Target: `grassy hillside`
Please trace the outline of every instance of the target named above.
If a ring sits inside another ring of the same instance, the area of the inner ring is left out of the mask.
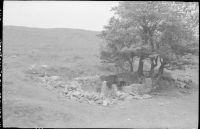
[[[46,29],[38,28],[34,28],[15,26],[3,26],[3,48],[5,57],[13,56],[17,56],[21,58],[26,63],[35,63],[33,62],[42,63],[54,63],[52,64],[58,63],[63,65],[71,63],[75,63],[77,66],[78,62],[77,61],[83,65],[86,64],[97,64],[99,61],[97,57],[99,53],[99,46],[102,41],[97,35],[99,32],[84,30],[75,29],[61,28]]]
[[[93,52],[98,49],[98,44],[102,41],[96,36],[99,32],[83,30],[73,29],[67,29],[55,28],[51,29],[31,28],[26,27],[10,26],[4,26],[3,29],[3,40],[5,45],[7,46],[11,45],[17,47],[43,47],[46,45],[50,46],[54,46],[54,49],[58,48],[59,49],[67,49],[65,50],[72,49],[85,49],[89,50]]]

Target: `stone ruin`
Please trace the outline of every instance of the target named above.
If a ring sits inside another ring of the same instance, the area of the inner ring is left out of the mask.
[[[34,78],[38,78],[43,86],[54,92],[57,92],[66,98],[78,101],[82,103],[82,102],[96,105],[102,105],[106,106],[114,104],[122,100],[140,99],[151,98],[151,96],[147,94],[157,87],[155,83],[154,79],[148,78],[143,79],[143,83],[142,84],[140,80],[138,80],[137,76],[131,76],[127,74],[122,74],[121,77],[119,75],[116,80],[116,75],[100,76],[99,75],[93,76],[78,77],[67,81],[63,80],[62,77],[58,76],[51,76],[41,73],[43,71],[39,70],[38,69],[39,74],[35,74],[35,69],[31,68],[28,73],[35,76],[34,77]],[[169,78],[175,82],[175,86],[179,88],[188,88],[192,85],[192,81],[191,77],[183,75],[177,74],[179,75],[172,74],[173,76]],[[119,78],[124,78],[122,77],[126,78],[131,77],[127,80],[125,80]],[[123,82],[126,81],[126,85],[123,85],[121,82],[125,83]],[[129,82],[131,79],[133,82]],[[124,77],[127,75],[128,77]]]
[[[59,86],[60,90],[60,94],[65,97],[69,99],[77,101],[83,103],[87,103],[95,105],[101,105],[106,106],[114,104],[122,100],[141,99],[151,98],[151,96],[143,93],[148,93],[148,91],[143,91],[143,89],[147,89],[144,87],[147,85],[143,84],[125,86],[121,89],[123,90],[119,90],[117,85],[116,84],[112,84],[111,88],[107,86],[107,82],[100,79],[100,76],[91,76],[74,78],[73,80],[65,82],[60,81],[58,76],[53,76],[51,77],[44,77],[42,80],[43,84],[49,89],[54,90],[58,88]],[[135,92],[134,93],[136,86],[139,90],[140,88],[140,93]],[[146,82],[146,84],[148,83],[150,82]],[[142,91],[143,94],[141,94]]]

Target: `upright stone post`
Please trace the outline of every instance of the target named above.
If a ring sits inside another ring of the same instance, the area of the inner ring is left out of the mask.
[[[107,82],[105,81],[103,81],[101,89],[101,95],[104,96],[106,95],[107,87]]]

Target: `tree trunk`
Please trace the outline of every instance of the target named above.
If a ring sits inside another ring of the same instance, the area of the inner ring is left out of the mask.
[[[159,69],[159,73],[160,75],[163,74],[164,70],[164,65],[161,65]]]
[[[133,63],[130,63],[130,72],[133,72]]]
[[[157,63],[158,57],[154,58],[151,58],[151,68],[149,74],[149,76],[152,76],[154,73],[154,69],[157,65]],[[155,60],[155,64],[154,62]]]
[[[151,68],[149,74],[149,76],[152,76],[154,73],[154,66],[151,62]]]
[[[166,63],[167,62],[163,59],[164,60],[159,62],[161,62],[161,66],[159,68],[158,74],[161,75],[163,74]]]
[[[131,55],[130,59],[129,57],[128,60],[130,68],[130,72],[133,72],[133,57],[135,56]]]
[[[143,60],[145,58],[141,57],[140,57],[139,61],[138,72],[139,75],[144,75],[143,72],[143,63],[144,65]]]

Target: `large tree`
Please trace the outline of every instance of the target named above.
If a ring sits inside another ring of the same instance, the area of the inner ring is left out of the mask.
[[[112,62],[116,63],[117,60],[122,60],[129,63],[131,73],[133,70],[133,60],[135,56],[139,58],[138,70],[137,71],[139,75],[143,75],[143,70],[144,60],[148,58],[150,59],[151,63],[150,75],[153,75],[154,69],[158,64],[158,60],[160,60],[159,74],[162,74],[164,69],[167,65],[174,64],[179,56],[188,51],[188,45],[192,43],[193,37],[196,31],[193,31],[196,26],[198,26],[198,21],[196,8],[191,8],[199,6],[195,3],[193,3],[189,6],[184,3],[168,2],[130,2],[128,1],[124,2],[119,2],[119,6],[112,9],[115,11],[115,17],[111,18],[109,23],[104,29],[101,34],[101,37],[106,40],[107,44],[106,46],[107,48],[102,56],[102,59],[110,60]],[[195,19],[190,11],[187,10],[194,10],[195,14]],[[107,52],[107,57],[105,54]],[[191,17],[193,18],[191,21]]]

